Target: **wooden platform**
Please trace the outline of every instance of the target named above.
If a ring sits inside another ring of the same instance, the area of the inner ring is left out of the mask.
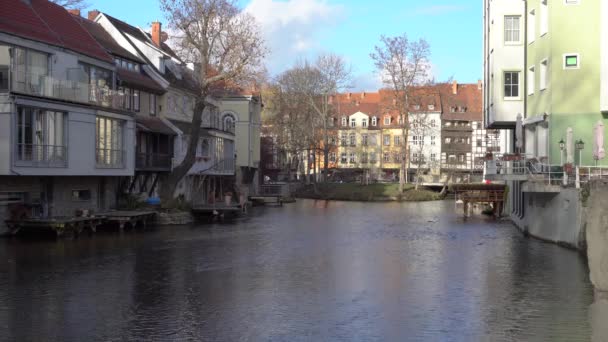
[[[256,205],[265,205],[272,204],[276,205],[281,206],[283,205],[284,201],[283,197],[279,195],[263,195],[261,196],[251,196],[250,195],[249,200]]]
[[[10,230],[11,234],[15,235],[22,230],[35,231],[33,230],[46,231],[54,231],[58,236],[62,236],[68,234],[78,235],[86,228],[90,229],[94,233],[98,226],[106,221],[106,218],[102,216],[94,216],[92,217],[64,217],[42,218],[32,218],[15,221],[5,221]]]
[[[121,232],[128,223],[133,228],[140,224],[144,229],[150,221],[154,220],[157,213],[154,211],[113,211],[111,212],[101,213],[95,216],[104,217],[106,222],[111,223],[117,223]]]
[[[480,183],[476,184],[456,184],[452,186],[457,200],[462,200],[464,215],[468,216],[472,204],[484,204],[492,206],[494,216],[500,216],[504,207],[506,186],[502,184],[487,184]]]

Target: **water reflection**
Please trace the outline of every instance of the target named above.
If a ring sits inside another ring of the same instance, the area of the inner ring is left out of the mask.
[[[301,201],[293,205],[256,211],[247,219],[230,224],[164,228],[148,233],[108,234],[71,241],[0,241],[0,257],[8,262],[0,267],[0,319],[8,328],[0,331],[0,340],[188,340],[332,340],[355,341],[386,340],[433,341],[517,340],[534,341],[558,340],[571,341],[606,340],[607,300],[594,300],[585,262],[575,252],[521,237],[509,224],[476,219],[464,220],[453,211],[453,203],[372,204],[316,201]]]

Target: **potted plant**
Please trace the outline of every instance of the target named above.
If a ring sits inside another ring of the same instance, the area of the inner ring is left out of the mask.
[[[232,194],[233,196],[232,192],[228,191],[229,192],[225,192],[225,203],[226,205],[230,205],[232,200]]]

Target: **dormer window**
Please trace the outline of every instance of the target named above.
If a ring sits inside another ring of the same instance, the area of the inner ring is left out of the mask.
[[[342,117],[341,121],[341,125],[343,126],[347,126],[347,119],[346,117]]]
[[[451,112],[453,113],[457,111],[457,107],[454,107],[454,106],[450,108]]]
[[[420,110],[420,105],[416,104],[418,105],[415,105],[413,106],[414,110]]]
[[[371,123],[373,127],[377,126],[377,117],[373,116],[375,117],[372,117]]]
[[[463,113],[466,112],[467,108],[468,107],[460,107],[459,110],[459,112]]]
[[[435,108],[435,106],[433,104],[429,104],[431,105],[428,105],[428,109],[430,110],[434,110]]]
[[[116,57],[115,60],[115,65],[120,68],[122,69],[139,72],[140,68],[139,64],[134,62],[128,61],[127,60]]]
[[[384,125],[390,125],[391,123],[391,117],[389,116],[385,116],[384,119]]]

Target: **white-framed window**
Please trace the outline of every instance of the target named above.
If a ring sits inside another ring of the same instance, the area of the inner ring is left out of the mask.
[[[346,146],[347,144],[347,134],[341,134],[341,138],[340,143],[341,141],[341,146]]]
[[[377,117],[373,116],[375,117],[372,117],[371,122],[372,126],[375,126],[373,127],[377,126]]]
[[[390,162],[390,154],[387,152],[386,151],[383,155],[383,158],[384,162],[388,162],[386,163]]]
[[[436,136],[431,136],[430,139],[430,144],[434,146],[435,144],[436,146]]]
[[[357,119],[353,118],[350,120],[350,126],[354,128],[355,126],[356,128],[356,120]]]
[[[563,55],[563,68],[566,69],[579,69],[580,67],[580,55],[577,53],[568,53]]]
[[[346,117],[342,117],[341,120],[341,125],[345,127],[346,125],[347,127],[347,119]]]
[[[520,86],[520,71],[504,71],[504,98],[519,98],[520,96],[519,92]]]
[[[437,120],[434,119],[430,120],[430,126],[434,128],[435,126],[436,128],[436,121]]]
[[[504,25],[504,38],[505,44],[516,44],[521,42],[520,16],[505,16]]]
[[[400,146],[401,144],[401,140],[399,135],[395,135],[394,138],[394,145],[396,146]]]
[[[330,152],[329,155],[329,161],[333,163],[335,163],[336,159],[336,153],[334,152]]]
[[[356,136],[353,132],[353,134],[350,134],[349,138],[350,144],[350,146],[356,146]]]
[[[384,125],[390,125],[391,123],[391,117],[389,116],[385,116],[384,119]]]
[[[362,144],[363,146],[367,146],[368,144],[368,136],[367,134],[363,134],[362,137]]]
[[[356,161],[356,154],[355,152],[351,152],[350,154],[350,158],[349,159],[350,163],[354,164]]]
[[[428,106],[428,110],[434,110],[435,108],[436,107],[432,104],[431,104],[429,105]]]
[[[527,20],[528,25],[527,29],[528,33],[528,44],[534,42],[536,34],[536,20],[535,11],[533,8],[528,14],[528,22]]]
[[[414,145],[418,145],[418,136],[412,136],[412,144]]]
[[[541,0],[540,5],[540,36],[542,36],[548,33],[549,28],[548,7],[548,0]]]
[[[430,160],[431,162],[435,162],[436,160],[436,153],[431,153],[430,156]]]
[[[545,59],[540,62],[539,77],[540,77],[539,82],[539,90],[545,90],[548,86],[548,59]]]
[[[342,164],[346,164],[347,162],[347,154],[345,153],[341,153],[340,161]]]
[[[385,135],[384,134],[383,139],[384,146],[390,146],[390,143],[391,139],[390,135]]]
[[[362,127],[367,127],[368,123],[368,122],[366,118],[365,118],[363,119],[362,120]]]
[[[527,92],[528,95],[532,95],[534,94],[535,86],[535,66],[531,66],[528,70],[528,74],[527,85],[528,85]]]
[[[96,119],[96,162],[98,167],[120,168],[124,168],[124,121],[122,120],[98,116]]]

